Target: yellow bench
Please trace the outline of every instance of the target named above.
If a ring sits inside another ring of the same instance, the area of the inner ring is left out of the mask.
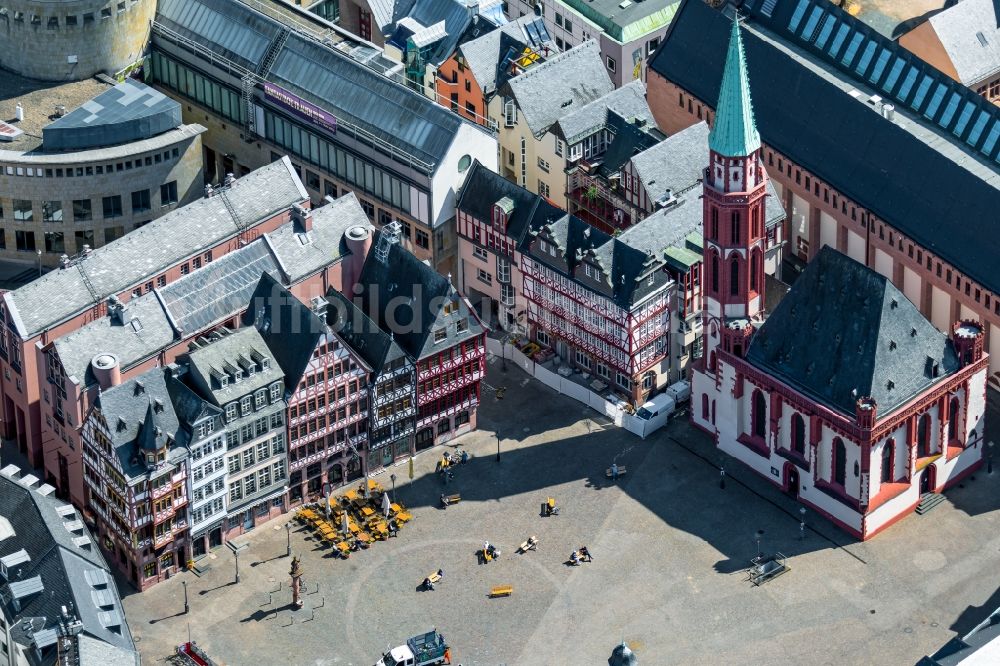
[[[511,596],[513,589],[513,585],[501,585],[492,587],[489,596],[490,598],[505,597]]]

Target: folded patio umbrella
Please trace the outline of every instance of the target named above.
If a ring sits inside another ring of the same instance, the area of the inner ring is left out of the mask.
[[[387,493],[383,493],[382,500],[382,508],[384,516],[388,518],[390,510],[390,501],[389,497]]]

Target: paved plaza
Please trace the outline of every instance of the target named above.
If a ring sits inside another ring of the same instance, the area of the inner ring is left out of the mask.
[[[218,662],[230,665],[372,665],[384,649],[435,626],[448,638],[456,665],[605,664],[614,645],[624,639],[644,664],[911,664],[973,626],[1000,604],[1000,474],[977,473],[928,515],[910,517],[866,543],[855,542],[827,522],[807,512],[805,539],[800,539],[798,505],[736,463],[727,464],[726,489],[719,489],[719,457],[706,437],[679,419],[644,442],[610,425],[575,401],[558,395],[511,367],[506,373],[491,365],[488,383],[508,388],[501,402],[485,391],[478,431],[454,443],[475,455],[447,487],[432,472],[440,450],[419,455],[411,483],[405,463],[395,468],[397,496],[416,516],[396,537],[341,561],[297,523],[290,535],[293,552],[303,557],[307,593],[303,610],[291,612],[284,520],[273,522],[240,539],[249,546],[240,557],[241,583],[234,584],[234,560],[228,549],[218,548],[201,578],[185,572],[139,596],[123,585],[124,605],[145,663],[161,663],[189,634]],[[761,550],[787,554],[792,571],[757,589],[746,581],[745,569],[756,552],[755,533],[762,529]],[[501,558],[479,566],[474,553],[485,538],[501,547]],[[572,549],[587,544],[595,560],[576,568],[565,565]],[[615,485],[604,478],[604,471],[617,454],[629,473]],[[445,576],[434,592],[416,590],[425,575],[440,568]],[[539,506],[550,495],[558,499],[562,515],[542,519]],[[443,491],[462,493],[462,503],[442,511],[437,500]],[[539,550],[518,556],[513,549],[531,534],[539,537]],[[513,584],[511,598],[487,599],[490,587]],[[183,614],[183,581],[187,582],[191,612]],[[498,428],[501,440],[501,462],[495,460]],[[388,471],[376,478],[390,488]]]

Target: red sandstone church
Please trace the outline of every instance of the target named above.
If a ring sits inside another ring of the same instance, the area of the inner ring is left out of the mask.
[[[710,164],[704,178],[704,263],[705,267],[704,354],[693,373],[693,422],[715,437],[718,446],[855,536],[865,540],[913,511],[925,493],[937,493],[975,470],[982,462],[987,361],[980,322],[966,320],[955,323],[950,338],[936,329],[887,278],[830,247],[822,248],[773,312],[764,312],[764,267],[766,182],[751,101],[740,28],[734,21],[710,145]]]

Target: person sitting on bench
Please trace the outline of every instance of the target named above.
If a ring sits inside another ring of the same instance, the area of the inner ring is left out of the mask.
[[[580,564],[580,556],[578,551],[574,550],[571,554],[570,560],[571,564],[575,566]]]
[[[398,526],[394,520],[390,520],[387,525],[388,531],[390,537],[396,537],[398,534]]]
[[[611,466],[611,472],[612,480],[617,480],[619,471],[616,462],[613,462]]]
[[[586,546],[581,546],[579,549],[579,554],[582,561],[589,562],[593,559]]]

